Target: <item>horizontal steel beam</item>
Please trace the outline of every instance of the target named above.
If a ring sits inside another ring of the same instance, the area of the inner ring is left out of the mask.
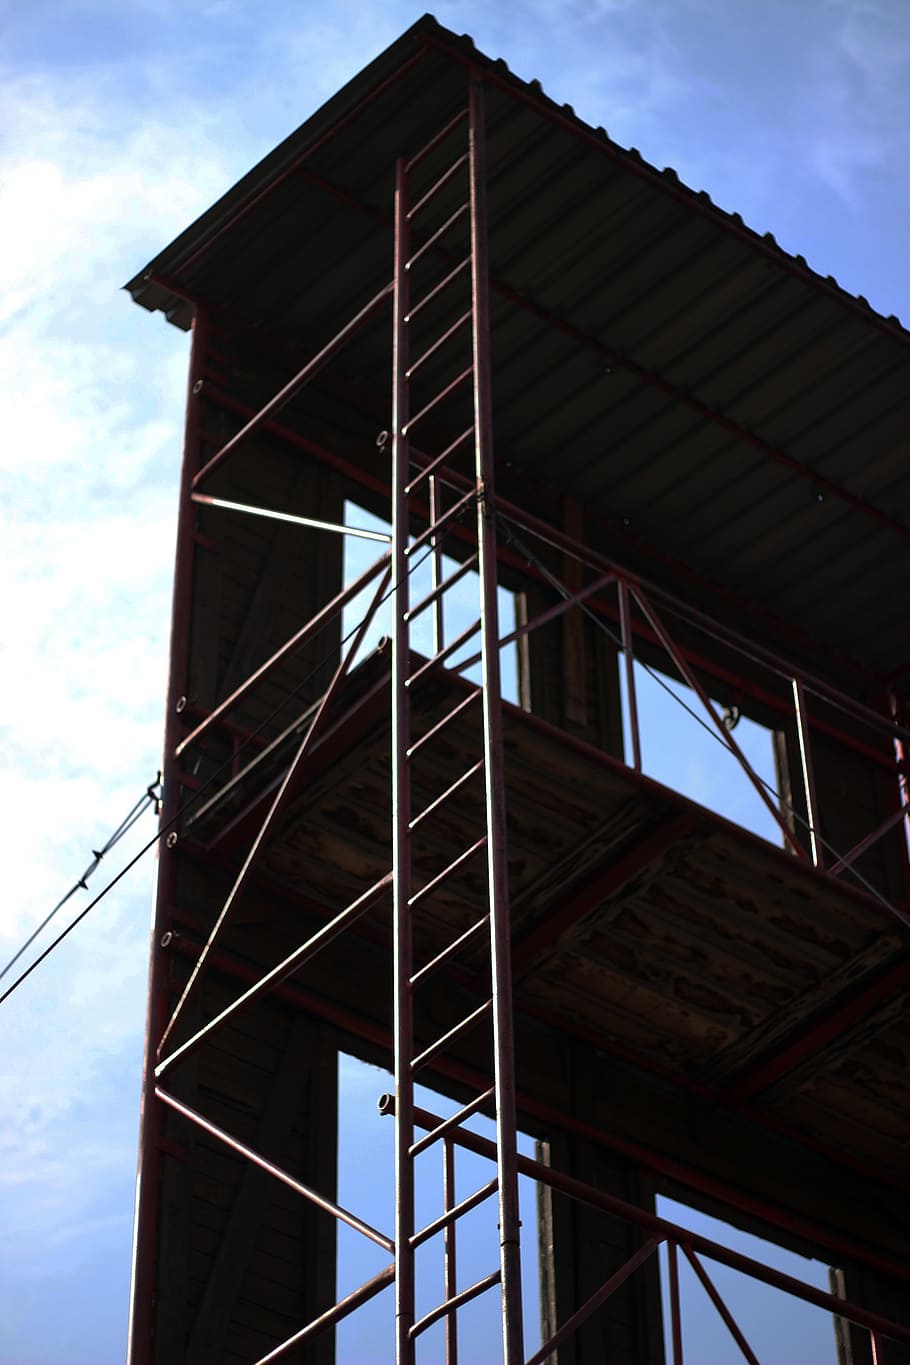
[[[910,956],[905,955],[897,962],[878,974],[871,980],[867,979],[846,998],[837,999],[807,1022],[802,1022],[775,1048],[741,1070],[723,1089],[723,1099],[726,1103],[736,1105],[749,1103],[807,1060],[817,1060],[822,1053],[857,1024],[872,1017],[910,988]]]
[[[845,1258],[872,1267],[903,1282],[910,1282],[910,1265],[870,1250],[866,1245],[843,1237],[781,1206],[773,1205],[680,1160],[586,1122],[525,1092],[519,1092],[519,1109],[527,1124],[571,1133],[633,1161],[649,1171],[712,1200],[832,1254],[833,1258]],[[391,1032],[382,1023],[338,1002],[286,982],[277,987],[274,995],[291,1007],[301,1009],[379,1053],[391,1056]],[[490,1087],[490,1076],[449,1058],[437,1058],[429,1070],[456,1085],[476,1091]],[[241,981],[256,982],[260,975],[249,963],[217,950],[211,961],[218,970]],[[749,1123],[756,1129],[815,1150],[814,1144],[778,1125],[768,1123],[763,1115],[747,1115]],[[861,1175],[881,1182],[884,1189],[893,1189],[896,1198],[904,1199],[910,1187],[888,1178],[880,1171],[861,1170]],[[174,939],[174,950],[192,957],[198,949],[184,939]],[[822,1152],[825,1160],[840,1161],[848,1172],[855,1166],[832,1153]],[[566,1021],[546,1020],[549,1027],[566,1027]],[[687,1089],[686,1077],[678,1077],[677,1084]]]
[[[696,816],[690,811],[668,815],[659,828],[650,832],[626,849],[608,866],[599,870],[579,886],[570,888],[541,921],[516,940],[513,949],[513,967],[518,976],[524,975],[565,936],[575,928],[581,920],[611,897],[620,893],[632,880],[655,862],[665,851],[691,834],[697,825]]]

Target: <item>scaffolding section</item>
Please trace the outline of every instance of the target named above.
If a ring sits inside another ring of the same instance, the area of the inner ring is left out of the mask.
[[[843,1365],[910,1361],[910,1226],[905,1214],[910,989],[906,657],[892,585],[907,562],[907,478],[889,455],[907,414],[910,337],[806,268],[425,18],[134,280],[133,297],[193,331],[177,555],[162,817],[165,826],[152,952],[131,1316],[130,1365],[335,1359],[335,1326],[385,1292],[398,1363],[459,1358],[458,1313],[481,1295],[499,1296],[502,1334],[485,1358],[512,1365],[683,1362],[680,1261],[691,1267],[727,1329],[733,1358],[757,1359],[705,1259],[832,1313]],[[337,1051],[391,1067],[396,1088],[379,1102],[395,1131],[395,1227],[381,1228],[337,1201]],[[667,694],[669,713],[707,733],[772,833],[765,839],[656,779],[646,689]],[[828,1293],[656,1214],[661,1192],[834,1266]],[[337,1298],[336,1227],[343,1225],[383,1250],[385,1268]],[[441,1214],[418,1225],[414,1167],[431,1149],[442,1158]],[[489,1200],[497,1209],[487,1263],[457,1235],[463,1218]],[[743,716],[767,730],[776,763],[771,781],[735,733]],[[458,1151],[490,1158],[491,1180],[461,1198],[454,1179]],[[522,1274],[542,1282],[540,1346],[523,1341]],[[365,572],[344,583],[344,537],[386,542]],[[538,1183],[539,1236],[522,1240],[518,1175]],[[456,1107],[433,1114],[414,1095],[425,1081]],[[517,703],[504,700],[501,659],[515,650]],[[391,534],[357,525],[349,502],[388,522]],[[443,1285],[443,1298],[424,1308],[419,1275]],[[844,366],[877,376],[843,395]],[[535,1158],[519,1153],[518,1126],[538,1140]],[[499,621],[503,592],[515,602],[515,622]],[[368,645],[388,611],[392,638]],[[658,1256],[666,1254],[665,1325]]]

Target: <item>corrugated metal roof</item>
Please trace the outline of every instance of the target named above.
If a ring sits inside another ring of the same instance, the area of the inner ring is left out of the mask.
[[[186,327],[197,297],[312,352],[391,277],[394,160],[421,147],[466,101],[465,65],[479,64],[487,82],[490,253],[493,290],[494,418],[499,460],[577,499],[634,536],[879,675],[907,665],[910,643],[902,592],[910,565],[910,333],[741,222],[574,116],[426,15],[253,170],[127,285],[135,300]],[[357,341],[355,377],[372,387],[378,425],[388,425],[390,329],[383,318]],[[452,265],[444,237],[440,254],[426,258],[428,284]],[[445,147],[426,161],[427,179],[442,172],[453,153]],[[434,210],[434,227],[458,201],[456,181]],[[457,316],[454,298],[439,331]]]

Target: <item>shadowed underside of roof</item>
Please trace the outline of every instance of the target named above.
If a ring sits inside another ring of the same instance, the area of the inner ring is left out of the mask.
[[[489,221],[492,297],[494,419],[498,461],[534,482],[580,500],[603,519],[605,552],[619,552],[630,537],[756,606],[878,678],[898,677],[910,662],[910,647],[901,590],[910,567],[910,334],[824,278],[680,183],[672,171],[659,172],[521,79],[425,16],[243,179],[127,285],[135,300],[186,327],[198,299],[289,343],[305,358],[318,349],[391,278],[394,161],[414,153],[465,104],[467,71],[480,69],[487,86]],[[391,328],[384,312],[359,336],[354,357],[338,361],[338,374],[368,386],[378,425],[389,425]],[[442,235],[429,266],[440,277],[455,262]],[[452,142],[426,162],[431,181],[452,161]]]

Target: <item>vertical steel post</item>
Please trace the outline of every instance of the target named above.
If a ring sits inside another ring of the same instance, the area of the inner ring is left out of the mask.
[[[409,524],[406,488],[409,479],[408,392],[406,373],[408,362],[407,316],[409,308],[407,166],[400,158],[396,168],[394,271],[392,483],[393,646],[392,655],[392,782],[394,1010],[395,1081],[396,1327],[396,1365],[410,1365],[415,1355],[410,1332],[415,1317],[414,1252],[410,1242],[414,1231],[414,1184],[410,1149],[413,1139],[413,1084],[410,1065],[413,1055],[411,882],[410,871],[410,786],[407,751],[409,744],[409,719],[406,686],[409,670],[409,631],[406,616],[409,601],[407,552]]]
[[[446,1300],[453,1299],[457,1292],[457,1271],[456,1226],[453,1220],[446,1227],[444,1235],[444,1286]],[[446,1135],[443,1140],[443,1187],[444,1211],[449,1213],[457,1204],[455,1177],[455,1145],[450,1136]],[[446,1365],[457,1365],[457,1320],[454,1312],[448,1312],[445,1322]]]
[[[161,1159],[160,1139],[163,1125],[163,1108],[155,1093],[156,1050],[169,1013],[168,958],[161,950],[161,936],[165,932],[173,895],[175,851],[159,846],[156,903],[152,919],[149,982],[134,1219],[127,1355],[128,1365],[148,1365],[153,1359],[154,1301],[159,1232]],[[162,828],[168,828],[177,817],[179,802],[176,750],[180,737],[178,702],[187,692],[192,586],[194,567],[194,524],[196,513],[192,500],[192,481],[201,463],[203,398],[202,393],[206,367],[208,330],[206,316],[198,306],[193,320],[178,520],[163,765],[163,793],[160,819]]]
[[[910,779],[906,765],[910,756],[910,745],[900,738],[895,738],[894,747],[898,776],[898,792],[901,805],[907,807],[910,800]],[[910,718],[910,698],[906,692],[894,690],[889,696],[890,713],[897,724],[906,727]],[[905,884],[910,900],[910,812],[904,818],[903,824],[904,834],[904,876]]]
[[[670,1239],[667,1243],[669,1291],[671,1321],[672,1365],[683,1365],[683,1354],[677,1244]]]
[[[816,791],[812,761],[810,736],[804,691],[800,678],[792,677],[792,689],[803,780],[807,812],[809,823],[810,849],[813,863],[817,868],[824,866]]]
[[[444,615],[443,594],[439,591],[444,578],[443,569],[443,558],[440,539],[434,536],[431,540],[432,549],[431,568],[431,590],[438,594],[433,606],[433,626],[432,651],[434,655],[440,652],[445,646]],[[442,513],[442,498],[440,482],[436,475],[430,474],[429,482],[430,515],[434,524],[438,521]]]
[[[623,649],[630,731],[633,754],[633,765],[636,771],[641,772],[642,768],[639,721],[634,671],[634,648],[632,632],[631,611],[628,584],[621,578],[617,584],[619,600],[622,644]]]
[[[502,744],[492,412],[484,106],[484,93],[479,71],[475,67],[470,74],[469,103],[470,135],[470,199],[473,372],[475,420],[475,465],[477,496],[478,570],[480,581],[484,752],[492,979],[494,1067],[498,1180],[503,1349],[503,1365],[521,1365],[524,1359],[522,1320],[516,1107],[503,748]]]

